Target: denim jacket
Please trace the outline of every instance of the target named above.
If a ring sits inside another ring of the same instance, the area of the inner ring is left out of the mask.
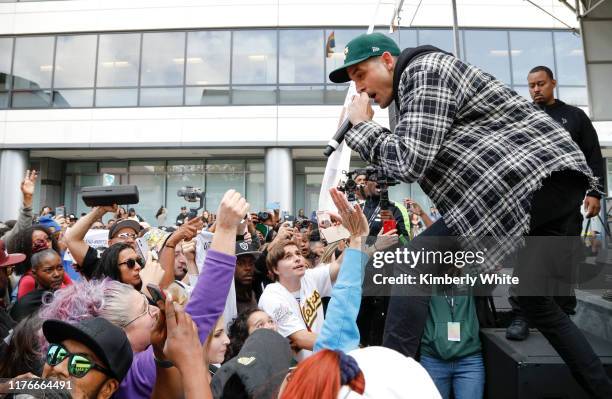
[[[314,352],[324,349],[339,349],[345,352],[355,349],[359,347],[360,337],[359,331],[356,321],[360,307],[365,267],[369,257],[364,253],[358,250],[347,248],[344,252],[344,256],[337,279],[332,291],[332,295],[328,306],[326,318],[321,331],[314,345]]]

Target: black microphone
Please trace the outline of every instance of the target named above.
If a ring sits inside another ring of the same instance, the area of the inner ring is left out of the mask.
[[[328,157],[337,149],[344,140],[345,135],[353,126],[348,117],[341,125],[336,132],[333,137],[328,143],[324,151],[324,156]]]

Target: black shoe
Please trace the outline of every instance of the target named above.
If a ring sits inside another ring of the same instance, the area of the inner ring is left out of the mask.
[[[527,321],[521,318],[514,318],[509,326],[506,330],[506,338],[510,340],[522,341],[528,338],[529,332],[529,327]]]

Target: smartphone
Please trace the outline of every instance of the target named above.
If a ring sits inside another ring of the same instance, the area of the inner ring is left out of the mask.
[[[65,217],[65,207],[61,206],[55,208],[55,215],[59,217],[60,216]]]
[[[350,238],[350,232],[343,226],[333,226],[328,228],[321,230],[321,233],[325,239],[328,244],[330,244],[342,240]]]
[[[319,226],[322,228],[328,228],[332,226],[330,215],[323,211],[317,211],[316,214]]]
[[[161,301],[165,302],[166,298],[166,297],[163,291],[157,285],[150,283],[148,284],[147,285],[147,289],[151,295],[152,299],[156,303],[161,300]]]
[[[384,221],[383,222],[383,233],[386,233],[394,229],[396,229],[397,225],[396,221],[394,220],[386,220]]]

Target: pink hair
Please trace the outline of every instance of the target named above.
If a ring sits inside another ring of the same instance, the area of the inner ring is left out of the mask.
[[[108,278],[101,280],[92,280],[79,282],[65,287],[43,298],[43,305],[38,316],[43,320],[54,319],[74,324],[86,319],[97,317],[103,317],[122,328],[129,319],[129,304],[123,295],[128,295],[135,290],[130,286]],[[48,344],[41,332],[40,336],[42,353],[46,353]],[[125,305],[125,309],[118,309],[117,304]]]

